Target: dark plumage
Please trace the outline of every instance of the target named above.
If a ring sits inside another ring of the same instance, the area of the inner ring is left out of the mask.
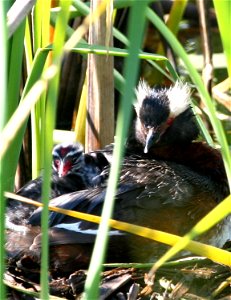
[[[169,89],[153,90],[143,83],[138,87],[137,95],[138,101],[135,106],[137,115],[134,132],[127,141],[127,153],[123,163],[117,193],[113,218],[119,220],[136,224],[180,235],[184,234],[221,201],[228,193],[228,187],[223,164],[219,152],[201,143],[191,142],[198,136],[198,130],[189,103],[189,90],[187,86],[179,83]],[[50,253],[51,271],[68,273],[82,267],[87,267],[97,231],[97,225],[52,212],[49,220],[51,227],[49,233],[52,250]],[[166,246],[129,234],[111,229],[107,261],[151,261],[164,252]],[[52,200],[50,204],[65,208],[100,215],[102,208],[106,191],[105,187],[97,187],[84,191],[80,191],[65,195]],[[229,220],[225,221],[201,237],[202,241],[220,246],[230,237]],[[41,236],[34,234],[33,243],[28,242],[29,252],[19,260],[22,267],[29,258],[39,263],[40,257]],[[41,209],[37,209],[29,219],[29,223],[31,227],[27,227],[28,231],[40,225]],[[7,248],[9,254],[11,254],[10,242]],[[108,167],[104,172],[105,177],[109,171]]]
[[[199,136],[199,130],[192,110],[190,106],[190,90],[187,84],[180,82],[169,88],[163,88],[153,89],[148,86],[145,82],[141,82],[137,89],[137,101],[135,104],[136,114],[137,116],[134,123],[134,129],[131,133],[126,145],[127,153],[140,154],[143,158],[177,162],[178,164],[186,166],[197,173],[207,176],[212,180],[212,184],[219,186],[222,191],[223,195],[227,195],[229,191],[227,184],[227,179],[222,158],[219,151],[202,142],[193,142]]]

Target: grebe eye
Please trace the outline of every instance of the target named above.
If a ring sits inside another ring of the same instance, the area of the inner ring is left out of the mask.
[[[166,124],[169,126],[171,126],[174,120],[174,118],[170,117],[169,119],[168,117]]]
[[[147,129],[149,128],[149,125],[147,123],[143,123],[144,128]]]

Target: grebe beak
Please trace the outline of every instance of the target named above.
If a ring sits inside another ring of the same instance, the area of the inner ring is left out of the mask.
[[[149,129],[148,132],[146,139],[146,145],[145,143],[144,153],[148,153],[149,150],[154,143],[158,142],[158,141],[160,137],[160,132],[154,128],[153,127]]]

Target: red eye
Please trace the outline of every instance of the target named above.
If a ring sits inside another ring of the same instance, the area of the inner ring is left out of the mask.
[[[166,124],[169,126],[171,126],[174,120],[175,119],[170,117],[167,121]]]
[[[54,159],[54,164],[57,169],[58,169],[60,165],[60,162],[57,158],[55,161]]]

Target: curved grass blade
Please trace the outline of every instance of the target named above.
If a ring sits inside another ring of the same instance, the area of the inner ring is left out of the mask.
[[[187,247],[193,238],[203,233],[210,228],[223,219],[223,218],[231,213],[231,195],[230,195],[218,205],[202,219],[192,228],[188,234],[187,234],[160,258],[153,266],[150,272],[149,273],[149,278],[152,278],[153,275],[160,266],[172,257],[177,253],[183,249],[187,249]],[[223,259],[223,257],[217,257],[216,255],[221,255],[219,254],[214,252],[214,256],[213,260],[217,262],[221,258]],[[231,265],[231,256],[229,256],[227,261],[226,263],[227,265]],[[208,252],[208,254],[212,254],[210,253]],[[208,257],[208,255],[204,256]],[[226,208],[229,207],[229,209]]]
[[[187,54],[180,43],[159,17],[150,9],[148,7],[147,14],[148,18],[156,27],[165,38],[171,46],[175,53],[181,58],[185,65],[188,70],[190,76],[196,87],[201,95],[203,101],[208,109],[209,115],[210,120],[219,143],[221,146],[221,150],[230,187],[231,189],[231,158],[225,134],[222,126],[220,121],[216,115],[216,110],[214,105],[206,89],[203,84],[202,78],[194,67],[189,58]]]
[[[127,232],[146,238],[166,244],[172,246],[179,243],[184,243],[185,237],[180,237],[176,235],[136,225],[111,219],[109,219],[109,226],[119,230]],[[187,239],[187,244],[184,248],[191,252],[208,258],[212,260],[226,265],[231,267],[231,253],[225,250],[221,249],[215,247],[191,240],[192,236],[190,236],[190,239]],[[92,215],[80,212],[64,209],[58,207],[50,206],[49,204],[49,210],[52,211],[63,214],[79,219],[95,223],[100,224],[101,220],[101,216]],[[43,204],[35,201],[12,193],[6,192],[4,196],[39,207],[43,207]],[[193,228],[193,237],[203,232],[201,226],[204,226],[199,224],[199,230],[196,224],[196,228],[196,233]],[[231,199],[231,195],[228,199],[229,202]],[[220,208],[224,210],[224,206]],[[206,219],[204,222],[207,223]],[[215,214],[216,212],[212,213]]]

